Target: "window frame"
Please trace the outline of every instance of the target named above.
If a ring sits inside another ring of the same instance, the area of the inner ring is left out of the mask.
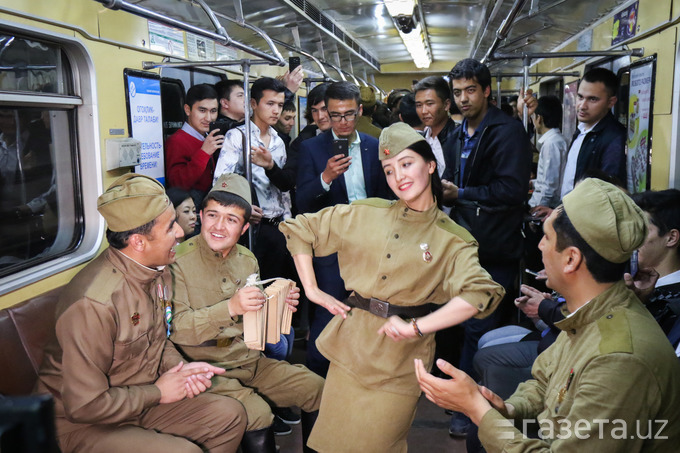
[[[0,101],[0,105],[10,108],[18,107],[57,108],[75,108],[74,129],[70,130],[72,150],[77,156],[78,167],[73,168],[75,179],[80,181],[74,188],[76,204],[73,225],[80,223],[78,217],[82,216],[82,231],[80,242],[70,251],[12,274],[0,278],[0,295],[16,290],[79,265],[94,258],[100,249],[104,235],[104,223],[96,208],[97,197],[102,193],[102,172],[95,70],[92,56],[86,47],[74,37],[8,21],[0,19],[0,28],[3,32],[55,44],[62,49],[71,66],[75,96],[66,95],[17,92],[3,92]]]

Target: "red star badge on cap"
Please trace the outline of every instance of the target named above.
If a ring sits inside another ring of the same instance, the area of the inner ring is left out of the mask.
[[[227,188],[228,184],[225,182],[222,183],[222,188]]]
[[[389,149],[384,149],[384,154],[386,155],[390,155],[390,153]]]

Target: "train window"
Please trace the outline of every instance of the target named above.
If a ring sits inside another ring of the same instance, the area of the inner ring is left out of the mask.
[[[215,72],[191,68],[179,68],[167,67],[161,69],[161,76],[164,78],[172,78],[181,80],[186,89],[194,85],[204,83],[214,84],[225,78],[225,77]]]
[[[101,168],[98,145],[95,85],[91,59],[83,46],[71,37],[34,31],[36,36],[31,36],[31,30],[0,22],[0,295],[78,264],[94,256],[102,240],[104,226],[96,213],[96,197],[101,191]]]

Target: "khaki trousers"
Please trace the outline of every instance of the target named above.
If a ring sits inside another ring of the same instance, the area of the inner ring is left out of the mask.
[[[245,408],[248,422],[247,431],[262,429],[271,426],[273,422],[273,416],[269,402],[276,407],[299,406],[303,411],[311,412],[319,409],[325,380],[301,365],[292,365],[287,362],[262,357],[253,363],[229,370],[224,374],[212,377],[212,385],[209,392],[227,396],[239,400]],[[219,363],[215,363],[216,366],[224,366]]]
[[[246,425],[246,416],[242,405],[235,399],[204,393],[193,398],[167,404],[161,404],[145,411],[134,423],[115,425],[86,425],[81,429],[59,436],[59,445],[63,453],[77,452],[98,453],[155,453],[160,452],[169,453],[182,452],[201,453],[203,449],[215,453],[233,453],[237,451]]]

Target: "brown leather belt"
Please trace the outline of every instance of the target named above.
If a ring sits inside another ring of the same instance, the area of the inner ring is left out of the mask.
[[[424,316],[432,312],[434,307],[431,303],[415,306],[399,306],[374,298],[368,299],[354,292],[344,301],[349,306],[361,309],[383,318],[387,318],[394,315],[409,318]]]

